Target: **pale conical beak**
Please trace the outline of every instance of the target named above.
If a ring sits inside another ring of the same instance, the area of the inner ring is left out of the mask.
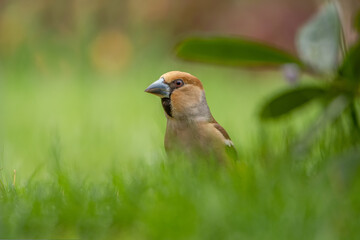
[[[151,84],[145,91],[145,92],[153,94],[158,96],[162,98],[169,98],[170,94],[170,90],[171,90],[168,84],[164,83],[164,79],[162,78],[160,78],[160,79]]]

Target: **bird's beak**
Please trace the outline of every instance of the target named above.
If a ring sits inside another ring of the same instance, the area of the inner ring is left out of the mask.
[[[164,79],[162,78],[160,78],[160,79],[151,84],[145,91],[145,92],[153,94],[158,96],[162,98],[169,98],[170,94],[170,88],[168,84],[164,83]]]

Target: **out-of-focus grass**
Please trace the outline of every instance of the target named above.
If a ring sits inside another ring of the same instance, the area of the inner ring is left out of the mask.
[[[324,141],[302,162],[294,162],[289,151],[290,143],[309,117],[305,116],[299,122],[282,121],[280,125],[258,123],[256,116],[259,105],[268,94],[280,88],[283,84],[279,74],[256,74],[225,68],[217,68],[181,63],[168,59],[144,56],[149,61],[140,61],[125,73],[118,75],[100,75],[87,68],[79,74],[72,72],[59,73],[52,71],[40,74],[36,72],[5,72],[2,83],[1,98],[0,218],[0,238],[50,238],[141,239],[355,239],[359,234],[359,178],[352,179],[350,184],[344,185],[331,158],[331,143]],[[166,121],[158,98],[143,92],[146,87],[163,73],[170,70],[184,70],[192,73],[202,80],[206,90],[209,105],[216,119],[227,129],[239,151],[242,161],[233,167],[220,166],[199,160],[195,163],[182,159],[167,160],[163,148],[163,139]],[[307,166],[327,161],[320,169],[309,172]],[[329,136],[336,137],[341,130],[334,129]],[[338,148],[346,148],[346,143],[338,140]],[[16,169],[16,181],[13,187],[13,169]]]

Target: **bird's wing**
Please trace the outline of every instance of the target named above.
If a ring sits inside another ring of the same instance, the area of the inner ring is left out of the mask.
[[[234,160],[238,160],[238,157],[237,152],[234,146],[233,142],[232,142],[230,137],[224,128],[219,124],[216,121],[212,123],[215,128],[223,135],[224,139],[225,146],[226,150],[226,152],[229,157],[230,158]]]

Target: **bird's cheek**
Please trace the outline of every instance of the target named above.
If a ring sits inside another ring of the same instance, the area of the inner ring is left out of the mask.
[[[197,89],[189,89],[183,88],[185,89],[181,89],[181,91],[174,91],[171,97],[171,99],[173,110],[179,113],[185,113],[190,109],[199,104],[199,100],[201,95],[201,92],[196,90]]]

